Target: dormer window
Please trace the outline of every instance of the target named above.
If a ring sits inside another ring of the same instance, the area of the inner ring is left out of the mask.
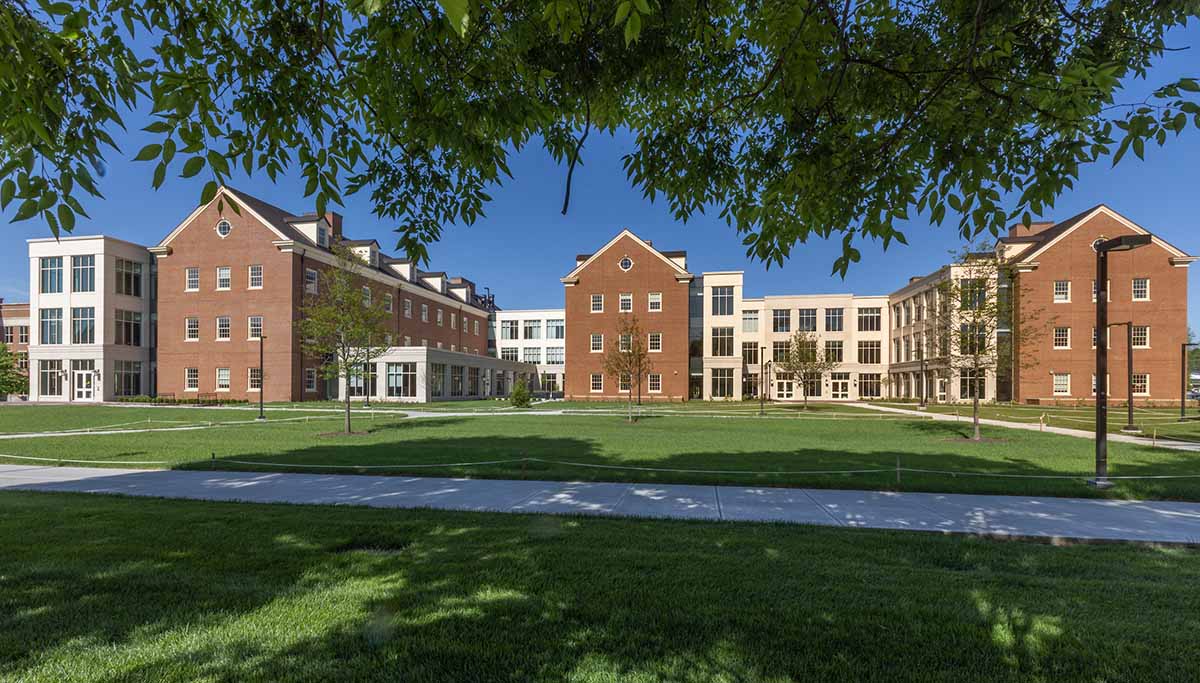
[[[231,233],[232,227],[230,222],[222,218],[217,224],[215,228],[217,233],[221,238],[225,238]]]
[[[327,229],[322,226],[317,226],[317,242],[319,246],[324,247],[328,247],[328,236]]]

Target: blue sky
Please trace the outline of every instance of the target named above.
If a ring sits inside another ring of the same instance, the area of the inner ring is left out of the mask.
[[[491,193],[495,200],[486,207],[487,216],[470,227],[450,226],[440,243],[432,246],[430,267],[472,279],[479,287],[490,286],[502,308],[561,307],[564,293],[558,279],[573,267],[575,253],[594,251],[625,226],[664,249],[687,249],[690,270],[745,270],[746,295],[843,292],[883,295],[900,287],[909,276],[936,270],[961,243],[950,216],[940,229],[917,218],[905,227],[909,245],[895,244],[885,252],[875,243],[859,243],[863,261],[853,265],[845,280],[829,274],[840,247],[838,242],[814,241],[796,248],[786,266],[769,268],[746,258],[738,235],[716,217],[700,217],[685,225],[674,220],[664,202],[651,203],[626,181],[619,159],[633,148],[630,136],[601,137],[593,133],[584,152],[584,164],[576,170],[569,215],[560,215],[565,169],[533,146],[510,159],[514,179]],[[1063,195],[1046,219],[1061,219],[1103,202],[1189,253],[1200,253],[1200,234],[1194,229],[1200,207],[1200,131],[1192,129],[1163,148],[1148,146],[1144,162],[1131,153],[1114,169],[1106,162],[1084,169],[1075,190]],[[105,234],[148,245],[156,244],[196,206],[205,174],[189,180],[170,178],[158,192],[151,188],[152,163],[132,162],[132,157],[150,138],[138,130],[146,123],[137,115],[128,116],[129,134],[114,135],[125,155],[110,154],[108,172],[99,185],[106,198],[85,203],[92,220],[80,219],[74,235]],[[0,218],[0,296],[9,301],[28,300],[27,239],[50,236],[48,227],[37,219],[10,225],[16,202]],[[1166,54],[1145,82],[1127,84],[1128,100],[1141,99],[1149,89],[1182,76],[1198,76],[1196,51],[1200,49],[1200,21],[1169,35],[1168,45],[1192,49]],[[232,185],[298,214],[313,209],[303,196],[303,182],[292,173],[273,184],[265,175],[235,179]],[[357,238],[375,237],[386,249],[396,244],[387,224],[372,216],[366,193],[350,197],[343,209],[347,234]],[[1200,305],[1196,305],[1200,266],[1190,269],[1189,325],[1200,332]]]

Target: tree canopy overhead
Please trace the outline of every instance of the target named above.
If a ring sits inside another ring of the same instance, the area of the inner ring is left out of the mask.
[[[204,201],[237,169],[271,176],[298,171],[318,211],[356,192],[369,193],[375,213],[395,224],[399,246],[418,259],[448,224],[473,222],[484,213],[489,187],[509,180],[508,157],[529,144],[541,144],[563,166],[567,212],[573,173],[591,134],[631,130],[637,145],[623,160],[629,181],[649,198],[667,201],[677,219],[715,211],[743,236],[749,256],[778,264],[807,239],[841,237],[844,250],[833,269],[842,273],[858,258],[857,239],[904,240],[895,223],[921,211],[940,224],[949,209],[961,216],[957,227],[966,238],[1044,213],[1087,163],[1160,144],[1200,121],[1199,86],[1193,77],[1162,84],[1142,103],[1115,100],[1122,83],[1145,74],[1165,49],[1164,33],[1200,13],[1200,1],[1070,0],[93,0],[0,0],[0,207],[16,202],[15,219],[41,216],[55,232],[70,229],[90,198],[99,196],[95,178],[117,145],[112,136],[132,109],[152,108],[154,140],[135,157],[154,166],[154,188],[171,177],[205,174]]]

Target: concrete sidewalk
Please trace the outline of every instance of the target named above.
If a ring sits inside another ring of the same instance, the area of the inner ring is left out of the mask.
[[[1062,498],[717,486],[591,483],[275,473],[144,470],[0,465],[0,490],[81,492],[220,501],[348,505],[394,508],[408,508],[740,521],[773,521],[834,526],[1052,538],[1200,544],[1200,503],[1119,501]]]

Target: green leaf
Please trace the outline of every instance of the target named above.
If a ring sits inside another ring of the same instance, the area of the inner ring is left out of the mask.
[[[158,158],[162,149],[162,145],[158,144],[149,144],[141,149],[134,159],[136,161],[146,161]]]
[[[181,176],[185,178],[189,178],[194,176],[202,170],[205,164],[204,158],[200,156],[196,156],[189,159],[184,165]]]
[[[615,15],[613,26],[618,26],[626,19],[632,7],[632,3],[631,0],[626,0],[618,5]]]
[[[218,183],[215,180],[207,182],[203,189],[200,204],[205,205],[209,203],[216,195],[218,188]]]
[[[16,186],[12,179],[5,179],[1,185],[0,183],[0,209],[6,208],[13,198],[15,194]]]
[[[1180,89],[1191,92],[1200,92],[1200,82],[1192,78],[1184,78],[1179,81],[1178,85]]]
[[[647,1],[648,0],[634,0],[639,12],[644,15],[651,14],[652,11]]]
[[[12,222],[16,222],[28,219],[37,213],[38,209],[38,205],[37,201],[31,198],[22,202]]]
[[[627,48],[633,42],[637,40],[640,34],[641,26],[641,16],[637,13],[631,13],[626,22],[624,32],[624,39]]]
[[[65,204],[59,204],[57,208],[57,213],[59,222],[63,230],[70,233],[73,229],[75,224],[75,217],[70,207]]]
[[[165,173],[168,166],[164,163],[160,162],[156,167],[153,174],[152,187],[156,190],[161,186],[165,178]]]
[[[468,0],[438,0],[447,18],[451,25],[460,37],[465,36],[469,23]]]

